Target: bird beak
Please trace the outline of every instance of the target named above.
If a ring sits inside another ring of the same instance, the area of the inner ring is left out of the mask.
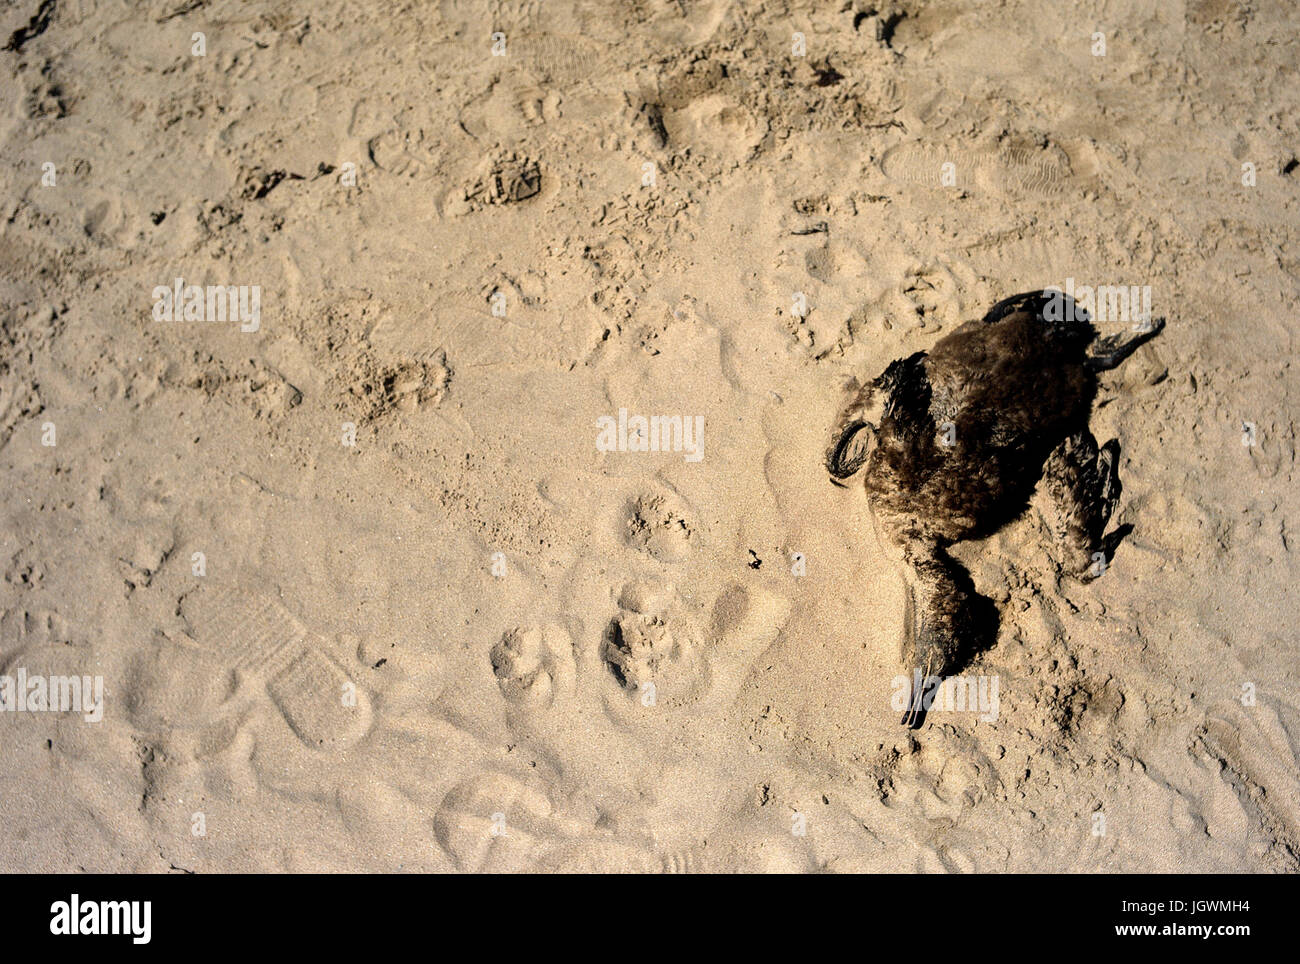
[[[938,686],[937,682],[931,682],[931,678],[921,675],[919,670],[913,675],[914,689],[909,707],[902,718],[901,723],[912,730],[920,729],[924,723],[927,712],[925,705],[926,697]]]

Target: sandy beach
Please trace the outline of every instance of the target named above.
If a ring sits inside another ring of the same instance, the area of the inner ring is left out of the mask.
[[[0,9],[0,214],[0,870],[131,872],[1292,872],[1300,871],[1300,634],[1290,613],[1297,577],[1296,354],[1300,158],[1297,11],[1279,0],[867,2],[360,0],[20,0]],[[831,485],[823,459],[845,394],[1016,292],[1045,287],[1126,294],[1124,309],[1166,318],[1166,329],[1102,379],[1090,430],[1120,446],[1114,552],[1097,580],[1067,580],[1052,566],[1035,506],[996,533],[953,550],[1000,615],[996,639],[918,731],[899,726],[905,587],[859,487]]]

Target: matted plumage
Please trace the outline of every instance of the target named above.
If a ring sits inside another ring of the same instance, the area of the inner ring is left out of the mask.
[[[987,644],[998,623],[993,604],[976,593],[968,573],[946,550],[956,541],[989,535],[1021,514],[1041,481],[1046,495],[1045,521],[1053,535],[1059,569],[1084,580],[1096,575],[1113,547],[1103,537],[1120,492],[1116,440],[1099,447],[1088,426],[1097,389],[1097,373],[1116,366],[1164,327],[1164,320],[1102,338],[1089,315],[1060,291],[1046,289],[1014,295],[994,305],[981,320],[964,323],[929,349],[892,362],[882,374],[857,391],[841,412],[826,461],[833,480],[839,484],[859,474],[883,542],[896,549],[907,589],[904,650],[927,684],[916,687],[903,723],[916,729],[924,721],[925,696]]]

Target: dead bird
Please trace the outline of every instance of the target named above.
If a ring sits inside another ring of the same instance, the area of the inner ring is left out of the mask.
[[[1024,511],[1040,482],[1044,489],[1044,520],[1053,537],[1057,566],[1084,581],[1100,574],[1107,556],[1103,536],[1120,493],[1117,440],[1100,447],[1087,427],[1097,389],[1097,373],[1115,367],[1164,327],[1164,318],[1116,335],[1101,338],[1087,313],[1061,292],[1049,289],[1019,294],[997,303],[981,320],[964,323],[931,348],[891,363],[881,375],[857,391],[841,412],[825,462],[838,485],[859,472],[882,543],[895,548],[906,584],[905,651],[917,680],[903,724],[918,729],[925,717],[926,696],[990,642],[998,621],[992,602],[977,594],[968,573],[947,551],[954,542],[992,534]]]

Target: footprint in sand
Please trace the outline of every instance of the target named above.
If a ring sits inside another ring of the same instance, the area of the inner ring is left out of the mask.
[[[236,673],[209,653],[173,641],[159,633],[149,648],[132,655],[125,676],[122,697],[127,717],[134,726],[144,732],[164,733],[206,727],[218,721],[228,707],[237,687]]]
[[[620,613],[610,622],[600,646],[601,659],[616,683],[636,705],[642,702],[650,684],[654,687],[654,706],[673,708],[706,706],[716,709],[731,705],[755,659],[775,640],[789,613],[789,601],[764,590],[753,590],[737,584],[729,585],[715,599],[707,621],[695,615],[672,587],[638,582],[625,586],[619,597]],[[606,702],[616,712],[626,701]]]
[[[1255,469],[1261,478],[1270,479],[1276,476],[1284,465],[1289,465],[1294,461],[1295,447],[1294,439],[1288,437],[1287,426],[1271,422],[1258,424],[1251,422],[1241,422],[1241,435],[1242,443]],[[1247,440],[1254,444],[1246,444]]]
[[[453,787],[442,800],[433,822],[437,841],[460,870],[474,873],[486,871],[508,872],[526,869],[532,864],[535,850],[541,841],[577,837],[589,828],[583,823],[557,814],[549,796],[543,789],[525,784],[509,775],[494,772],[474,776]]]
[[[1053,143],[1042,145],[1030,138],[1009,138],[995,146],[977,147],[956,142],[950,144],[915,141],[899,144],[887,151],[881,160],[881,170],[888,178],[932,188],[1017,197],[1024,196],[1050,198],[1061,196],[1075,179],[1069,156],[1061,147]]]
[[[687,558],[693,545],[698,539],[695,526],[691,519],[692,514],[682,499],[669,492],[646,492],[632,499],[628,507],[626,518],[626,537],[629,544],[646,552],[656,559],[665,562],[680,562]]]
[[[469,778],[448,791],[434,818],[435,838],[459,870],[468,872],[673,873],[715,872],[739,868],[753,872],[804,872],[814,868],[806,843],[790,835],[786,823],[757,815],[742,818],[739,825],[710,838],[708,843],[662,850],[641,834],[618,833],[590,819],[582,820],[556,808],[546,787],[530,785],[503,773],[493,772]]]
[[[705,641],[691,618],[682,612],[648,614],[624,611],[610,623],[602,643],[601,653],[609,669],[622,688],[645,699],[652,693],[655,705],[662,702],[670,706],[693,704],[708,690],[710,673],[705,657]]]
[[[1196,731],[1189,750],[1195,760],[1209,762],[1237,796],[1249,828],[1247,838],[1258,856],[1277,871],[1294,873],[1300,866],[1300,786],[1300,769],[1288,735],[1300,715],[1295,707],[1264,693],[1249,710],[1236,701],[1222,701],[1214,705]]]
[[[543,712],[555,704],[567,702],[575,693],[576,667],[572,640],[567,631],[556,624],[543,627],[519,627],[506,632],[493,648],[490,655],[492,666],[503,696],[517,709],[528,712]]]
[[[4,611],[0,618],[0,658],[7,658],[32,648],[72,644],[72,632],[66,621],[58,613],[51,610],[25,610],[18,609]]]
[[[369,696],[322,649],[324,641],[314,636],[291,614],[273,599],[227,589],[204,586],[184,596],[180,610],[192,638],[200,647],[242,673],[266,680],[267,690],[291,729],[308,747],[321,750],[336,749],[355,743],[370,729],[372,714]]]
[[[908,269],[899,283],[886,293],[883,306],[885,311],[884,327],[892,328],[895,323],[910,324],[914,315],[916,326],[939,330],[945,325],[959,324],[965,316],[961,293],[972,289],[978,280],[966,261],[958,260],[947,263],[936,261],[915,265]]]
[[[562,89],[583,84],[612,70],[605,44],[577,34],[530,32],[517,33],[510,52],[523,65],[525,70],[549,84]]]
[[[380,170],[401,177],[422,180],[437,174],[439,158],[443,150],[443,145],[418,130],[388,130],[371,138],[368,144],[369,156]]]
[[[89,645],[79,639],[75,640],[68,624],[59,614],[51,610],[20,610],[6,610],[0,617],[0,675],[15,676],[21,668],[31,677],[82,676],[96,673],[91,668],[91,651]]]
[[[560,115],[561,96],[555,91],[525,81],[517,83],[504,82],[493,86],[461,107],[459,117],[461,126],[477,139],[500,140],[519,136],[529,128],[557,120]]]
[[[349,634],[340,636],[338,641],[346,650],[355,652],[360,665],[370,668],[365,672],[365,687],[372,693],[377,713],[390,720],[410,714],[422,715],[440,696],[447,682],[446,662],[435,652],[402,639],[368,637],[363,639]]]

